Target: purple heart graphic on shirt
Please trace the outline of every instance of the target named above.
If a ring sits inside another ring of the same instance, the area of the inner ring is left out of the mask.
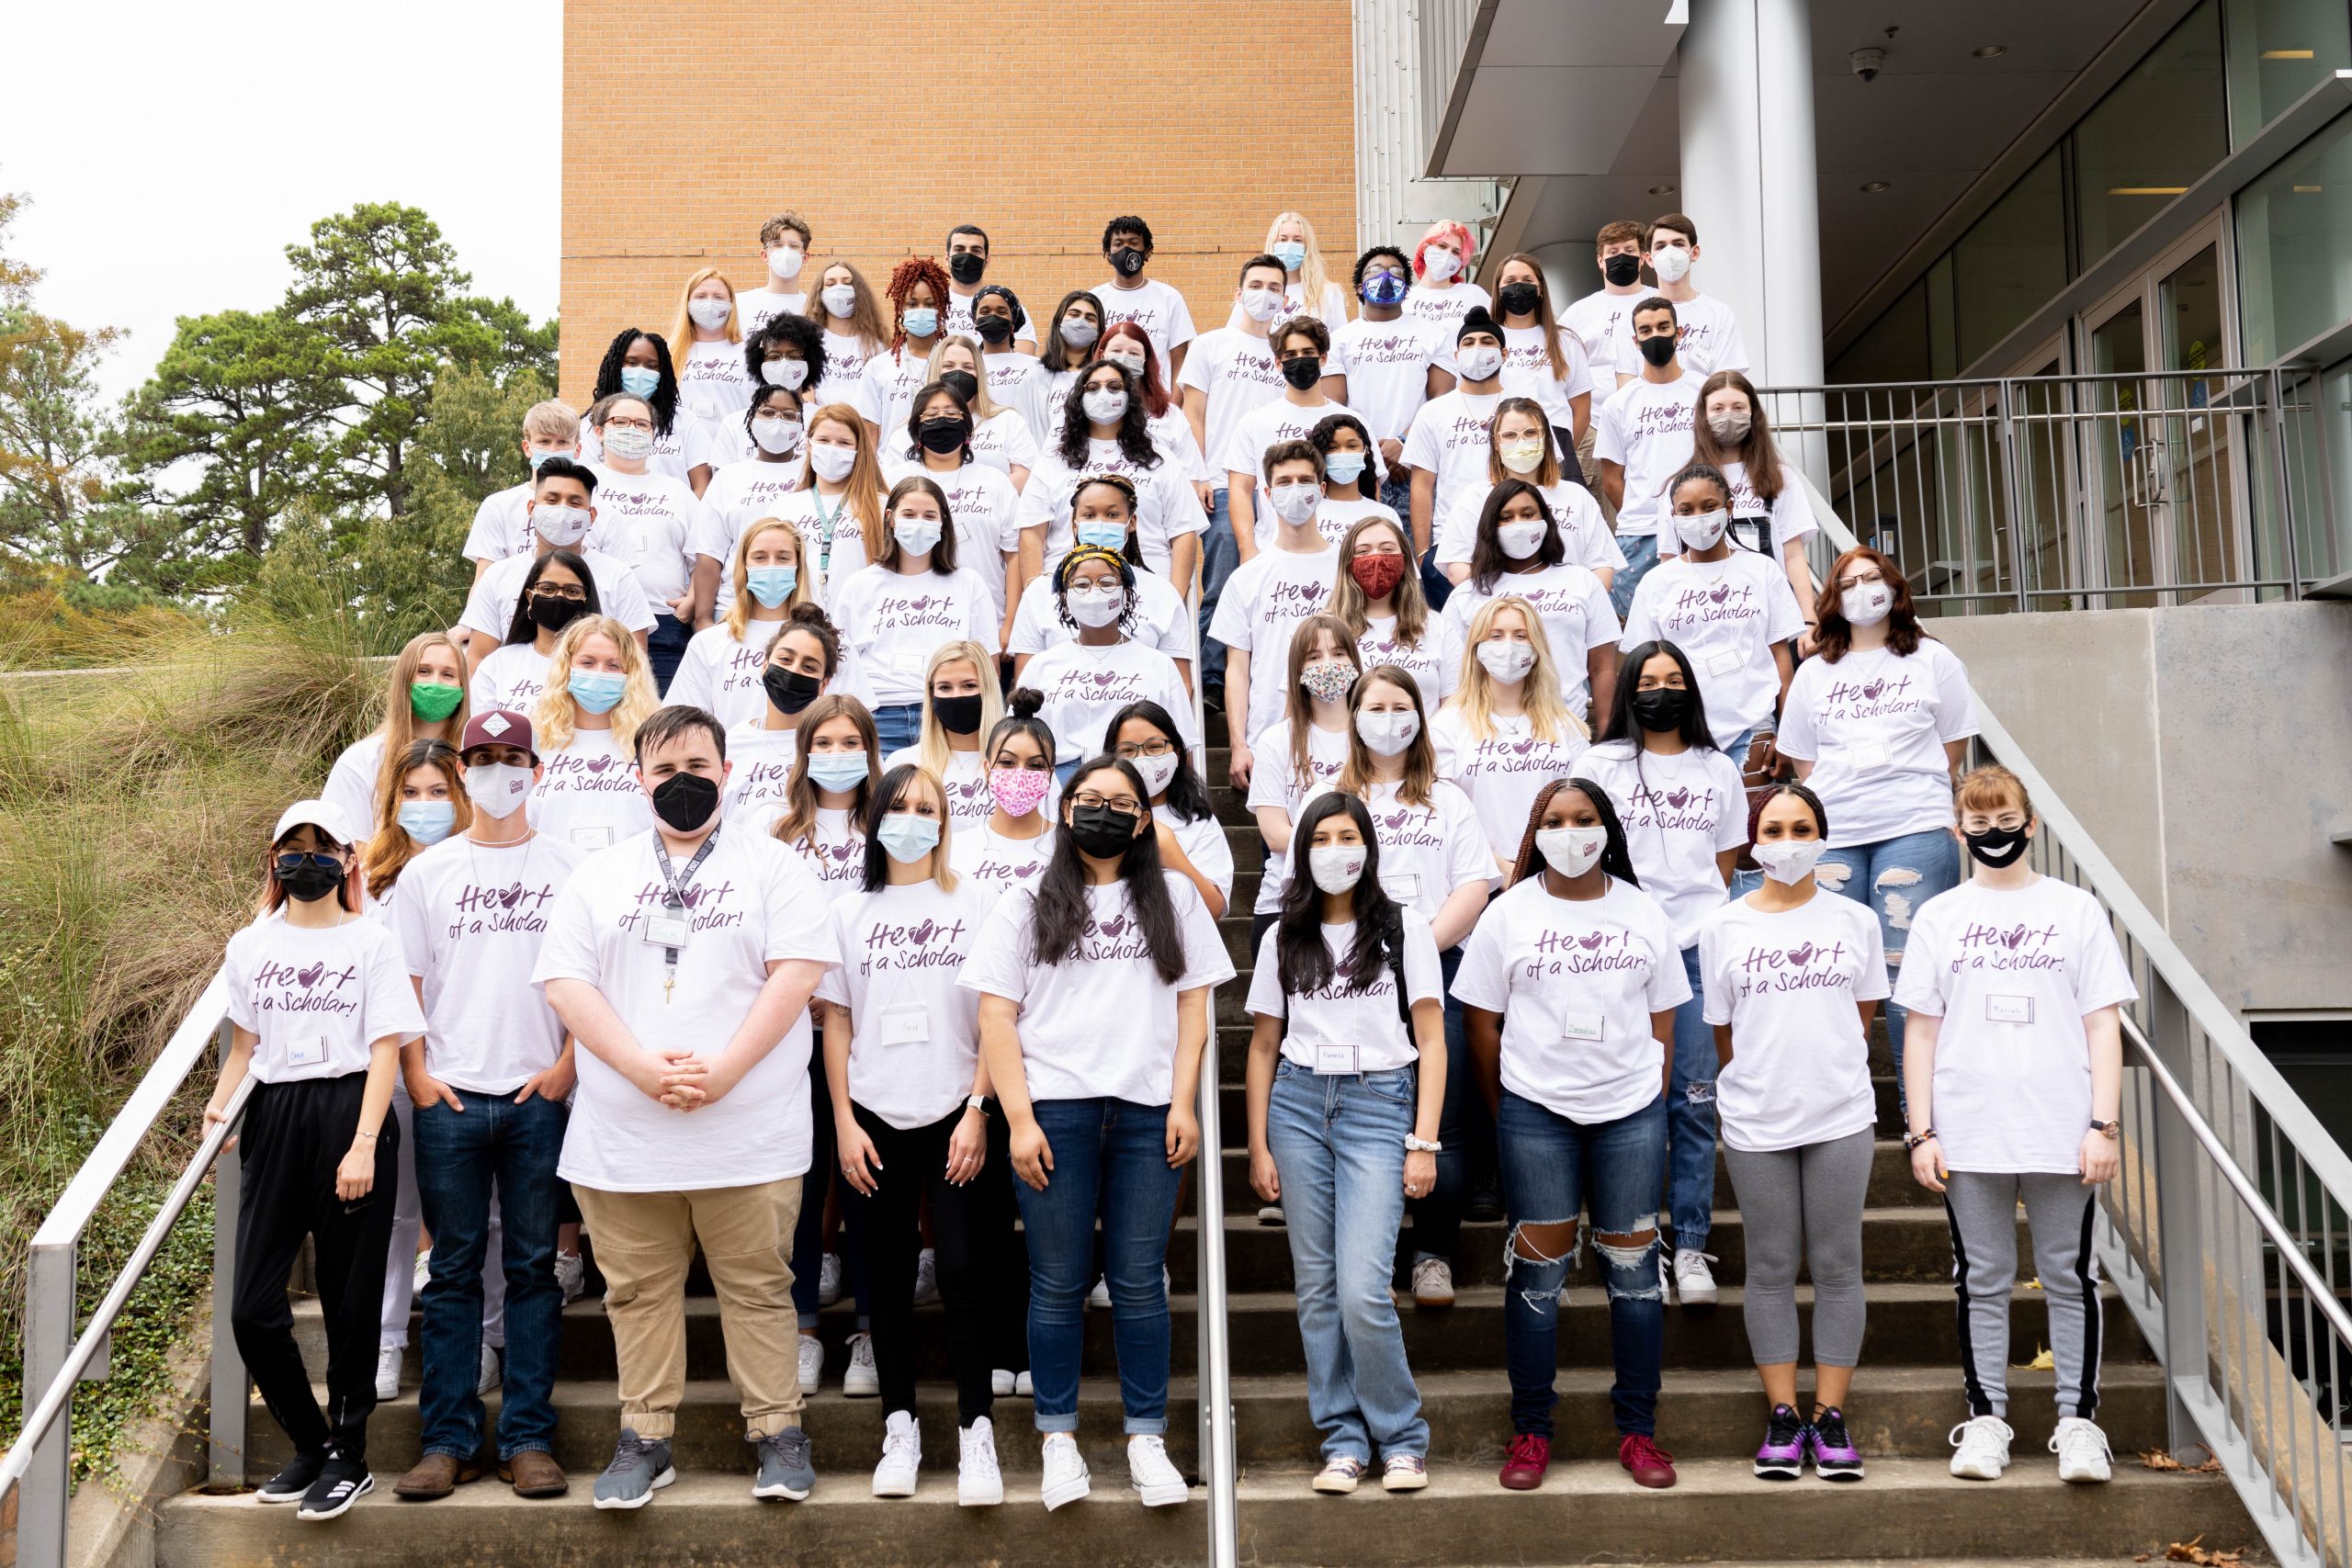
[[[1727,583],[1719,584],[1709,592],[1708,597],[1712,603],[1719,604],[1725,600],[1731,590],[1731,585]]]
[[[518,883],[516,886],[503,892],[499,897],[503,908],[512,909],[519,900],[524,890]]]
[[[1882,679],[1872,682],[1861,689],[1860,694],[1867,700],[1875,700],[1884,688],[1886,682]]]
[[[305,988],[312,987],[324,974],[324,966],[322,962],[318,962],[300,971],[295,976],[299,983]]]
[[[1815,950],[1814,944],[1808,942],[1796,949],[1791,950],[1786,956],[1792,964],[1801,967],[1805,964],[1814,954]]]
[[[685,888],[680,896],[681,901],[684,907],[691,908],[695,907],[703,896],[706,890],[698,886]]]
[[[1532,735],[1510,747],[1510,750],[1516,755],[1526,755],[1532,752],[1538,743],[1535,738]]]
[[[830,847],[827,852],[834,861],[844,863],[863,853],[863,846],[855,840],[849,840]]]
[[[1689,790],[1685,787],[1679,787],[1664,797],[1668,805],[1678,810],[1686,806],[1691,797]]]
[[[2013,951],[2018,947],[2027,934],[2027,927],[2021,924],[2012,931],[2000,938],[2006,947]]]
[[[1092,683],[1100,687],[1106,687],[1118,682],[1121,677],[1117,671],[1096,671],[1091,677]]]
[[[1094,926],[1096,932],[1104,937],[1114,939],[1124,932],[1129,923],[1128,917],[1123,915],[1105,921],[1096,922]]]
[[[908,932],[908,941],[911,945],[921,946],[927,942],[936,931],[935,921],[927,919],[919,926],[914,928]]]
[[[1597,931],[1577,940],[1579,946],[1589,951],[1597,949],[1605,939],[1604,933]]]
[[[1014,868],[1012,874],[1017,878],[1027,878],[1036,874],[1041,868],[1041,863],[1033,861]]]
[[[917,612],[928,609],[936,602],[931,595],[925,595],[908,602],[905,608],[910,611]]]
[[[1392,829],[1401,829],[1408,824],[1412,816],[1412,810],[1408,807],[1400,810],[1388,817],[1379,819],[1381,825]]]
[[[615,760],[611,755],[600,755],[586,761],[585,766],[588,772],[600,774],[608,769]]]

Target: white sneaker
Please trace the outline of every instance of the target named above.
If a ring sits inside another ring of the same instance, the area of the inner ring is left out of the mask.
[[[1421,1308],[1449,1307],[1454,1303],[1455,1294],[1450,1263],[1446,1258],[1430,1256],[1416,1257],[1411,1271],[1411,1289],[1415,1305]]]
[[[430,1280],[431,1250],[427,1249],[417,1254],[413,1259],[412,1283],[413,1293],[421,1294],[425,1289]]]
[[[1257,1213],[1257,1224],[1267,1226],[1285,1226],[1286,1221],[1282,1205],[1277,1203],[1261,1206]]]
[[[880,1392],[878,1373],[876,1366],[870,1333],[856,1333],[848,1339],[849,1359],[843,1374],[842,1392],[845,1396],[854,1398],[877,1396]]]
[[[568,1253],[558,1251],[554,1261],[555,1276],[562,1293],[562,1303],[567,1306],[579,1299],[584,1292],[584,1261],[578,1251]]]
[[[798,1382],[804,1396],[817,1392],[820,1385],[825,1353],[821,1341],[813,1335],[798,1336],[797,1357]]]
[[[1106,1310],[1110,1308],[1112,1303],[1106,1278],[1098,1278],[1087,1298],[1087,1306]]]
[[[840,1300],[842,1293],[842,1260],[838,1254],[826,1253],[821,1256],[818,1293],[819,1307],[831,1306]]]
[[[882,1457],[872,1476],[872,1494],[878,1497],[909,1497],[915,1494],[921,1458],[921,1438],[912,1413],[895,1410],[887,1418]]]
[[[937,1283],[935,1249],[925,1247],[920,1250],[912,1299],[914,1305],[933,1304],[941,1299]]]
[[[993,1442],[992,1424],[988,1417],[980,1417],[959,1432],[958,1506],[966,1507],[998,1506],[1004,1500],[1001,1475]]]
[[[991,1371],[990,1378],[992,1397],[1009,1397],[1012,1395],[1016,1385],[1015,1374],[1010,1370],[999,1368]]]
[[[1131,1484],[1146,1506],[1163,1506],[1184,1502],[1190,1495],[1187,1483],[1167,1455],[1163,1438],[1155,1435],[1136,1435],[1129,1437],[1127,1450]]]
[[[1015,1374],[1013,1392],[1015,1396],[1024,1398],[1034,1398],[1034,1387],[1031,1371],[1023,1370]]]
[[[1951,1473],[1958,1479],[1997,1480],[2009,1463],[2012,1429],[1997,1416],[1981,1415],[1955,1427],[1948,1437],[1956,1451],[1951,1462]],[[2104,1447],[2103,1436],[2098,1442]]]
[[[1673,1285],[1674,1280],[1673,1259],[1662,1247],[1658,1254],[1657,1264],[1661,1302],[1666,1304],[1671,1304],[1674,1300]]]
[[[1714,1305],[1718,1300],[1718,1286],[1708,1266],[1714,1257],[1700,1251],[1678,1247],[1674,1252],[1672,1268],[1677,1296],[1683,1306]]]
[[[1042,1456],[1041,1501],[1048,1512],[1089,1495],[1091,1489],[1089,1472],[1071,1433],[1056,1432],[1044,1435],[1041,1450]]]
[[[2075,1483],[2103,1483],[2111,1480],[2111,1450],[2104,1432],[2090,1419],[2075,1416],[2061,1417],[2047,1448],[2057,1456],[2060,1480]]]
[[[503,1382],[503,1363],[500,1351],[485,1343],[481,1348],[477,1387],[477,1395],[485,1396],[499,1388]]]
[[[403,1348],[396,1346],[379,1347],[376,1366],[375,1393],[379,1401],[390,1401],[398,1396],[404,1353]]]

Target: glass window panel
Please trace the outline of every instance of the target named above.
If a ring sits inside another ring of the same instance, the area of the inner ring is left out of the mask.
[[[1835,384],[1849,384],[1924,380],[1931,378],[1925,279],[1907,289],[1840,355],[1829,369],[1828,379]]]
[[[2059,153],[2054,147],[2009,189],[1960,240],[1951,253],[1959,366],[1970,366],[2065,286],[2064,195]]]
[[[2218,0],[2205,0],[2083,118],[2074,133],[2077,209],[2083,263],[2088,267],[2218,163],[2229,149]]]
[[[2340,117],[2247,186],[2236,200],[2236,230],[2239,250],[2240,322],[2246,364],[2267,365],[2352,316],[2352,114]]]
[[[2343,0],[2225,0],[2223,22],[2228,61],[2229,110],[2233,147],[2243,146],[2258,130],[2336,70],[2352,67],[2352,11]]]

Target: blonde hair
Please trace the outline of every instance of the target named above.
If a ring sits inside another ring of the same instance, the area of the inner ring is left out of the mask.
[[[902,782],[898,801],[881,801],[878,783],[875,787],[875,818],[877,827],[880,817],[888,815],[891,806],[904,801],[909,792],[918,784],[928,787],[938,811],[939,839],[929,854],[929,876],[944,891],[954,892],[959,879],[950,863],[952,816],[942,775],[926,764],[917,763],[910,777]]]
[[[577,442],[581,415],[571,406],[559,399],[549,399],[532,405],[525,413],[522,427],[525,439]]]
[[[791,536],[793,560],[796,575],[793,590],[778,608],[786,622],[796,605],[815,603],[811,571],[804,558],[805,546],[796,525],[784,519],[764,516],[749,525],[737,541],[729,569],[733,598],[724,619],[729,637],[740,644],[745,640],[754,602],[748,589],[748,553],[753,540],[766,532],[780,530]]]
[[[1404,754],[1403,772],[1397,786],[1399,799],[1406,804],[1426,809],[1432,806],[1437,777],[1434,747],[1430,732],[1425,701],[1416,678],[1405,669],[1392,664],[1373,667],[1359,677],[1349,696],[1350,729],[1347,759],[1332,787],[1339,793],[1368,799],[1376,785],[1373,754],[1353,722],[1375,683],[1394,687],[1406,694],[1419,723]]]
[[[842,401],[822,404],[804,416],[803,483],[813,491],[819,482],[806,453],[813,446],[818,425],[828,422],[842,425],[852,434],[856,454],[852,469],[844,480],[843,506],[857,519],[867,560],[878,559],[887,537],[884,505],[886,489],[874,439],[857,407]],[[830,536],[820,549],[830,554]]]
[[[637,728],[661,706],[644,652],[621,622],[604,615],[576,616],[560,633],[549,655],[547,686],[529,716],[537,749],[543,755],[567,748],[575,735],[576,704],[567,689],[571,659],[588,637],[602,634],[616,643],[623,667],[624,689],[621,700],[610,713],[612,733],[618,750],[625,754],[632,751]]]
[[[1955,792],[1956,815],[1974,811],[1992,813],[2008,807],[2017,807],[2030,819],[2036,816],[2028,788],[2015,773],[1998,763],[1986,763],[1971,770],[1959,780]]]
[[[395,659],[390,674],[384,716],[374,732],[384,739],[384,753],[379,761],[374,795],[379,801],[397,793],[400,759],[416,737],[410,691],[424,651],[436,646],[449,650],[458,671],[459,704],[446,722],[452,746],[462,734],[470,716],[469,666],[463,652],[444,631],[428,631],[411,637]]]
[[[739,345],[742,340],[738,312],[734,308],[736,291],[731,282],[717,267],[703,267],[688,276],[682,289],[669,341],[674,347],[676,367],[683,374],[685,359],[697,341],[697,329],[687,305],[695,290],[703,282],[716,280],[727,288],[731,310],[723,330],[724,342]]]
[[[1321,319],[1329,280],[1314,228],[1304,213],[1286,209],[1273,219],[1267,232],[1264,248],[1266,254],[1272,254],[1278,232],[1285,223],[1295,222],[1299,227],[1306,254],[1297,270],[1301,291],[1300,312]]]
[[[1546,491],[1559,485],[1563,476],[1554,445],[1553,429],[1541,404],[1533,399],[1512,394],[1500,400],[1486,424],[1488,445],[1487,469],[1489,487],[1515,479]],[[1502,419],[1509,414],[1525,414],[1534,419],[1542,440],[1543,453],[1539,468],[1531,474],[1519,474],[1510,469],[1499,457],[1498,434]],[[1564,525],[1562,528],[1564,541],[1566,536]]]
[[[936,778],[944,779],[952,750],[945,730],[935,721],[932,689],[938,671],[947,664],[959,661],[970,662],[978,680],[981,714],[979,726],[974,733],[976,740],[989,734],[1004,714],[996,674],[996,657],[984,647],[971,640],[955,640],[942,645],[931,654],[925,668],[916,757],[919,765]]]
[[[941,360],[944,350],[952,344],[962,344],[973,354],[976,368],[973,372],[978,386],[968,405],[974,426],[1003,411],[1002,406],[995,402],[990,395],[983,345],[971,335],[958,333],[952,335],[944,335],[935,343],[925,362],[925,384],[942,380]]]
[[[1374,513],[1358,520],[1341,538],[1337,578],[1327,612],[1346,625],[1359,641],[1369,634],[1369,598],[1350,570],[1358,539],[1367,529],[1377,526],[1390,530],[1397,537],[1404,570],[1390,597],[1395,610],[1396,639],[1402,646],[1419,649],[1430,619],[1429,607],[1419,582],[1417,562],[1406,527],[1391,516]]]
[[[1493,680],[1475,652],[1492,631],[1500,613],[1519,612],[1535,658],[1522,683],[1521,705],[1535,738],[1546,743],[1557,743],[1564,730],[1582,739],[1589,739],[1589,728],[1564,703],[1559,669],[1541,619],[1528,601],[1515,594],[1489,600],[1473,615],[1466,632],[1461,682],[1447,705],[1457,708],[1472,738],[1483,741],[1496,737],[1493,716]]]

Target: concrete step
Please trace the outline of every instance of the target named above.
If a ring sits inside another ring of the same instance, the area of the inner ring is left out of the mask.
[[[1943,1368],[1865,1366],[1849,1404],[1854,1438],[1868,1458],[1947,1458],[1949,1430],[1965,1413],[1955,1371]],[[1769,1409],[1753,1371],[1724,1368],[1676,1371],[1667,1379],[1660,1426],[1672,1450],[1688,1458],[1734,1458],[1754,1452]],[[1434,1463],[1498,1463],[1510,1437],[1507,1382],[1499,1371],[1436,1371],[1418,1378]],[[1233,1396],[1238,1456],[1247,1465],[1312,1466],[1321,1448],[1299,1378],[1259,1376],[1235,1379]],[[843,1397],[836,1361],[803,1415],[820,1468],[831,1474],[878,1459],[882,1416],[878,1400]],[[688,1384],[673,1439],[678,1464],[693,1470],[727,1470],[741,1453],[742,1426],[734,1390],[721,1379]],[[608,1460],[620,1425],[615,1389],[608,1382],[559,1383],[556,1458],[570,1471],[594,1472]],[[2100,1421],[2119,1454],[2164,1442],[2163,1373],[2152,1363],[2128,1363],[2104,1369]],[[1555,1452],[1563,1459],[1610,1460],[1616,1451],[1606,1368],[1568,1368],[1560,1376]],[[369,1426],[373,1460],[386,1469],[410,1461],[420,1450],[419,1401],[413,1388],[379,1407]],[[2018,1371],[2011,1387],[2017,1455],[2041,1454],[2054,1425],[2049,1372]],[[926,1381],[917,1393],[926,1468],[953,1473],[957,1453],[953,1383]],[[1035,1477],[1039,1467],[1029,1400],[1001,1397],[993,1407],[1001,1462],[1007,1472]],[[1170,1453],[1189,1472],[1197,1463],[1195,1382],[1186,1376],[1172,1382],[1169,1409]],[[256,1398],[248,1416],[254,1474],[267,1474],[290,1457],[290,1449]],[[1081,1389],[1080,1431],[1115,1434],[1122,1421],[1117,1387],[1099,1378]],[[495,1461],[495,1440],[485,1440],[485,1462]],[[493,1427],[499,1396],[489,1398]]]
[[[2255,1534],[2225,1478],[2121,1469],[2106,1487],[2065,1487],[2043,1460],[2030,1458],[1992,1487],[1953,1481],[1938,1460],[1884,1460],[1860,1486],[1758,1483],[1744,1459],[1696,1460],[1679,1464],[1680,1483],[1668,1495],[1635,1488],[1611,1460],[1555,1463],[1541,1492],[1503,1493],[1486,1466],[1438,1466],[1426,1492],[1396,1497],[1371,1487],[1344,1499],[1311,1495],[1306,1470],[1249,1469],[1238,1487],[1241,1556],[1258,1564],[1532,1564],[1567,1560],[1796,1561],[1823,1559],[1861,1544],[1883,1561],[1952,1562],[1956,1545],[1974,1556],[2044,1556],[2056,1541],[2089,1559],[2131,1557],[2203,1535],[2209,1545],[2247,1545]],[[432,1568],[626,1562],[632,1568],[696,1568],[752,1562],[856,1562],[863,1568],[953,1568],[1006,1561],[1089,1568],[1198,1562],[1204,1553],[1205,1493],[1170,1508],[1142,1509],[1128,1494],[1117,1451],[1094,1450],[1092,1496],[1048,1517],[1018,1476],[998,1509],[958,1509],[951,1477],[925,1475],[913,1499],[873,1499],[862,1472],[823,1474],[805,1504],[763,1504],[750,1497],[746,1472],[688,1472],[644,1510],[605,1513],[586,1506],[586,1473],[565,1499],[526,1503],[493,1482],[474,1484],[435,1505],[403,1505],[390,1495],[392,1472],[343,1520],[309,1527],[243,1495],[187,1494],[164,1505],[156,1535],[156,1568],[268,1562],[278,1568]]]

